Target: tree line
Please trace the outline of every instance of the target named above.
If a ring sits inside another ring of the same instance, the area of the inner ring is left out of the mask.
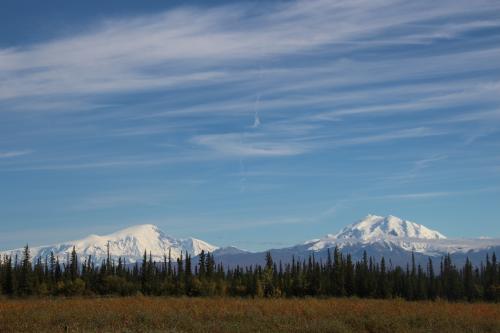
[[[274,262],[270,252],[266,252],[265,265],[255,265],[244,267],[225,268],[222,263],[216,263],[213,255],[202,251],[195,264],[187,252],[176,260],[172,260],[170,254],[164,256],[163,261],[157,263],[145,250],[142,262],[128,266],[123,259],[112,260],[108,252],[107,259],[97,266],[91,257],[80,259],[74,248],[63,264],[53,253],[45,258],[30,258],[30,247],[26,246],[21,257],[7,255],[0,259],[0,294],[12,297],[38,296],[113,295],[204,296],[273,297],[297,297],[316,296],[321,297],[400,298],[411,300],[433,300],[437,299],[498,302],[500,298],[500,267],[495,254],[487,255],[484,262],[478,267],[473,266],[469,258],[461,268],[453,264],[450,255],[442,257],[437,273],[430,257],[425,267],[416,264],[414,259],[404,267],[394,266],[383,258],[377,261],[365,253],[360,261],[353,261],[350,254],[344,255],[337,247],[332,250],[325,261],[316,260],[313,253],[305,260],[292,259],[290,263]]]

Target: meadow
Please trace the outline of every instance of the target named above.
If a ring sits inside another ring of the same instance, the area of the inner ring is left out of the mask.
[[[4,299],[0,300],[0,332],[455,332],[500,332],[500,305],[491,303],[454,303],[442,301],[432,302],[409,302],[402,300],[379,300],[338,298],[272,299],[216,298],[172,298],[150,297],[127,297],[123,298],[110,298]]]

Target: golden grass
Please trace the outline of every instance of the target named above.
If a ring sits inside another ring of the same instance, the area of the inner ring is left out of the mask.
[[[132,297],[128,298],[67,299],[0,300],[0,332],[201,332],[455,332],[500,332],[500,305],[483,303],[475,304],[439,302],[409,302],[393,300],[329,299],[261,299],[211,298],[170,298]]]

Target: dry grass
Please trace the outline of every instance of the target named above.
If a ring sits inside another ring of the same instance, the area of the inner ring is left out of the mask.
[[[202,332],[455,332],[500,332],[500,304],[470,304],[439,302],[416,302],[348,299],[222,299],[156,298],[134,297],[130,298],[13,300],[0,300],[0,332]]]

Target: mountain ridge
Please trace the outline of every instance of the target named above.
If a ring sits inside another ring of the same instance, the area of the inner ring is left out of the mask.
[[[439,232],[422,225],[390,215],[386,217],[370,214],[364,218],[343,228],[337,233],[288,247],[268,250],[281,260],[286,261],[294,257],[305,258],[312,252],[319,258],[326,255],[329,249],[337,247],[344,252],[359,256],[365,251],[377,258],[384,257],[393,261],[402,263],[414,253],[423,260],[428,257],[438,257],[450,253],[463,257],[469,254],[478,257],[478,253],[500,246],[500,239],[449,239]],[[251,264],[260,263],[264,257],[264,251],[250,252],[232,246],[220,247],[196,238],[175,238],[166,234],[153,224],[143,224],[128,227],[106,235],[97,235],[93,234],[78,240],[30,248],[32,257],[49,257],[52,251],[63,262],[74,247],[79,257],[83,260],[91,256],[96,266],[107,258],[108,244],[111,258],[116,261],[120,256],[128,265],[141,261],[146,250],[153,260],[159,262],[170,253],[173,261],[186,252],[194,258],[202,251],[213,253],[218,261],[226,265]],[[0,252],[0,254],[16,254],[21,257],[23,248]]]
[[[69,241],[50,245],[40,246],[30,248],[32,258],[50,256],[51,252],[57,257],[64,261],[66,256],[72,251],[74,246],[79,258],[87,258],[90,256],[97,265],[107,258],[108,244],[110,256],[113,259],[120,257],[127,263],[134,263],[142,260],[145,251],[150,254],[153,260],[159,261],[170,254],[173,260],[179,258],[181,254],[186,252],[193,256],[197,255],[203,250],[206,252],[212,252],[218,249],[218,247],[201,240],[192,237],[184,238],[174,238],[166,234],[156,226],[151,224],[142,224],[125,228],[106,235],[97,235],[93,234],[78,240]],[[21,254],[23,250],[22,248],[5,251],[3,251],[4,254],[8,253]]]

